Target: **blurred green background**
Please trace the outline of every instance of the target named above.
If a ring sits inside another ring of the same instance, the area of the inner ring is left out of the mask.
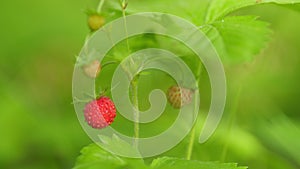
[[[0,168],[10,169],[21,168],[72,168],[81,148],[92,142],[84,132],[78,121],[72,105],[72,72],[76,57],[82,46],[89,30],[86,24],[86,16],[83,11],[88,7],[92,7],[97,2],[63,0],[41,1],[34,0],[20,1],[9,1],[5,0],[0,2],[0,18],[1,22],[0,33],[0,109]],[[272,5],[263,5],[258,7],[253,7],[240,10],[237,14],[247,14],[260,15],[260,19],[271,23],[270,27],[274,30],[271,42],[254,61],[240,65],[225,65],[228,81],[228,97],[226,109],[222,122],[214,136],[205,144],[196,144],[192,158],[204,161],[208,160],[230,162],[237,162],[241,165],[246,165],[252,168],[293,169],[300,168],[300,89],[300,13],[285,8]],[[166,155],[185,157],[186,140]],[[238,85],[242,86],[239,99],[236,99]],[[203,90],[210,87],[203,85]]]

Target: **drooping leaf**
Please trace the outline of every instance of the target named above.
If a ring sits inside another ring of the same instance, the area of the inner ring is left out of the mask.
[[[210,4],[206,14],[205,21],[206,23],[210,23],[216,21],[216,20],[220,20],[230,13],[242,8],[249,6],[257,5],[259,4],[272,3],[284,5],[287,4],[293,4],[300,3],[300,0],[237,0],[212,0],[212,1]]]
[[[229,163],[209,162],[205,162],[189,160],[175,158],[168,157],[164,157],[153,160],[151,167],[154,169],[181,169],[185,168],[190,169],[245,169],[248,167],[238,167],[236,163]]]
[[[206,34],[213,44],[222,60],[227,63],[238,63],[243,61],[247,61],[251,60],[254,56],[260,52],[263,47],[265,47],[270,37],[271,33],[270,29],[268,27],[268,23],[261,21],[257,20],[257,17],[253,16],[234,16],[230,17],[227,17],[221,21],[217,21],[208,26],[201,28]]]

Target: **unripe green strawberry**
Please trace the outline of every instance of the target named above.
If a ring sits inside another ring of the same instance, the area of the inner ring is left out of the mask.
[[[112,100],[109,98],[105,96],[101,96],[101,97],[95,100],[93,100],[87,104],[86,105],[84,109],[84,113],[85,121],[93,128],[97,129],[101,129],[106,127],[111,124],[116,116],[116,109],[114,104]]]
[[[172,106],[172,107],[177,108],[177,109],[182,107],[183,106],[188,104],[191,103],[193,94],[193,91],[191,89],[183,88],[185,87],[176,86],[172,86],[168,89],[167,93],[167,97],[169,102]]]
[[[95,78],[97,77],[101,70],[101,64],[98,60],[94,60],[94,61],[86,65],[85,65],[82,67],[84,71],[85,75],[86,75],[91,78]]]
[[[91,30],[91,31],[95,31],[102,27],[103,26],[105,22],[105,18],[102,15],[98,14],[92,14],[88,16],[88,25]]]

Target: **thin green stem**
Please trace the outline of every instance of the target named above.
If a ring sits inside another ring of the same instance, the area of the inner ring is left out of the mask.
[[[135,137],[134,145],[136,146],[138,145],[138,141],[137,141],[139,137],[139,108],[138,104],[139,106],[138,99],[138,76],[140,75],[137,75],[131,82],[132,96],[132,100],[134,107],[135,111],[134,112],[134,139]]]
[[[137,148],[138,144],[139,132],[139,115],[138,96],[138,81],[139,75],[136,75],[131,82],[132,96],[132,101],[135,109],[134,114],[134,137],[135,139],[134,144]],[[125,34],[127,38],[126,39],[128,54],[130,54],[130,48],[129,41],[128,37],[129,37],[127,26],[126,13],[126,7],[128,3],[128,1],[122,1],[120,0],[120,2],[122,10],[122,14],[124,22],[124,26]],[[131,65],[134,66],[135,64],[132,58],[133,57],[130,57]],[[131,77],[130,75],[129,78]]]
[[[100,1],[97,8],[97,13],[101,13],[102,8],[105,0],[100,0]]]
[[[126,12],[126,10],[125,12],[128,2],[129,1],[122,1],[120,0],[120,2],[122,9],[122,14],[124,22],[124,26],[125,34],[127,38],[126,39],[128,54],[130,54],[130,50],[129,39],[128,39],[129,37],[127,25]],[[130,58],[131,64],[134,65],[134,62],[131,56]]]
[[[135,141],[134,139],[134,144],[137,148],[138,144],[139,132],[139,115],[138,96],[138,81],[139,75],[136,75],[131,82],[132,101],[135,109],[134,114],[134,135]],[[130,54],[130,48],[128,36],[129,37],[127,26],[126,13],[127,12],[125,12],[128,1],[124,1],[120,0],[120,4],[122,9],[122,14],[124,22],[124,26],[125,34],[127,38],[126,39],[128,54]],[[132,58],[130,56],[131,66],[134,66],[135,64]],[[131,75],[129,72],[128,74],[129,79],[131,79]]]
[[[194,118],[196,118],[195,123],[191,131],[191,133],[188,146],[187,151],[186,159],[189,160],[191,160],[193,150],[194,146],[196,131],[197,117]],[[197,83],[196,86],[198,86],[200,82],[200,77],[203,70],[203,66],[201,62],[199,62],[197,73],[196,82]],[[199,96],[199,91],[197,88],[195,91],[195,97],[194,97],[196,100]],[[197,100],[196,101],[195,107],[194,111],[198,111],[197,108],[198,110],[197,104]]]
[[[114,47],[115,45],[115,44],[112,39],[110,32],[108,33],[108,37],[111,42]]]
[[[186,160],[187,158],[187,160],[191,160],[192,153],[194,144],[196,131],[196,127],[195,126],[197,125],[194,125],[191,131],[191,133],[188,147],[187,152]]]
[[[126,37],[127,37],[126,40],[127,45],[128,53],[130,53],[130,50],[128,36],[129,36],[127,26],[126,13],[124,8],[122,8],[122,14],[124,22],[124,26]]]

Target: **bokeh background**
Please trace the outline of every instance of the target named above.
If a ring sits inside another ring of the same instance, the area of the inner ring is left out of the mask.
[[[84,132],[78,121],[72,105],[72,72],[75,61],[75,57],[79,52],[89,31],[86,22],[87,17],[83,11],[87,8],[95,6],[96,1],[79,1],[63,0],[41,1],[34,0],[20,1],[14,1],[2,0],[0,4],[0,35],[1,39],[0,46],[0,168],[8,169],[63,168],[70,168],[74,165],[76,158],[80,153],[80,149],[92,142]],[[274,5],[263,5],[239,10],[237,14],[248,14],[259,15],[261,20],[270,22],[273,33],[271,41],[268,45],[256,59],[248,63],[237,65],[225,65],[228,81],[228,97],[226,109],[222,122],[214,136],[205,144],[196,144],[192,158],[205,161],[237,162],[241,165],[246,165],[251,168],[294,169],[300,168],[300,88],[300,13],[296,11]],[[184,157],[187,141],[183,141],[180,145],[166,154],[171,156]],[[210,88],[204,85],[203,89]]]

